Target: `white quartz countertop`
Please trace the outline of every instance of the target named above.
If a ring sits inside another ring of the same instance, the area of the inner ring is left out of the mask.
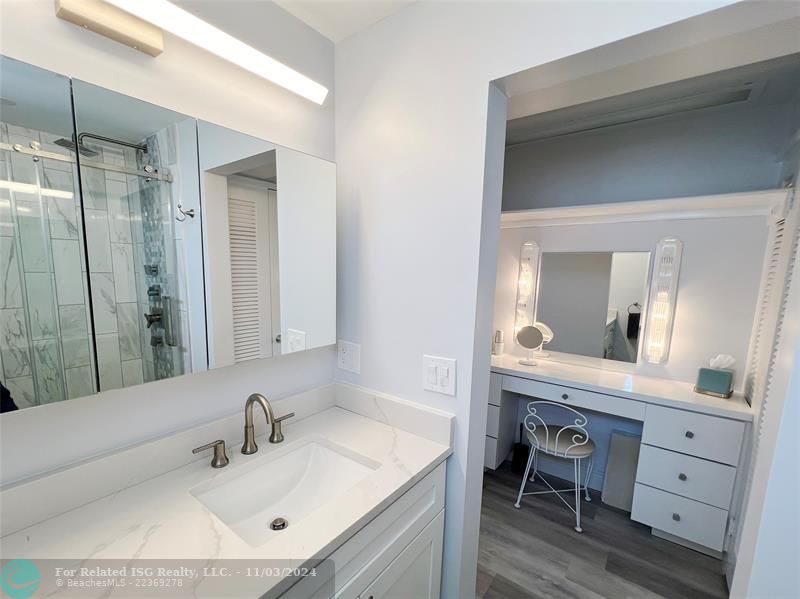
[[[663,379],[579,365],[569,364],[540,359],[535,366],[527,366],[519,364],[519,358],[510,355],[492,356],[492,372],[597,392],[665,406],[688,410],[745,421],[753,421],[753,411],[740,394],[735,394],[729,399],[719,398],[695,392],[691,383]]]
[[[229,559],[290,560],[297,564],[328,555],[451,454],[450,447],[338,407],[332,407],[284,427],[286,439],[282,444],[269,444],[265,437],[258,440],[259,452],[249,456],[241,454],[238,447],[228,447],[229,465],[221,469],[211,469],[209,451],[189,464],[16,532],[0,539],[0,549],[3,559],[16,558],[40,559],[55,558],[79,561],[89,559]],[[258,460],[267,461],[289,452],[316,437],[375,461],[380,465],[364,479],[257,547],[251,546],[230,529],[190,493],[192,489],[219,476],[229,477],[237,470]],[[282,581],[280,577],[264,580],[264,592]],[[107,596],[108,588],[85,596]]]

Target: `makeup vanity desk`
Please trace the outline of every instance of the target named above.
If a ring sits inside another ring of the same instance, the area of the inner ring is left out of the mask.
[[[723,550],[738,471],[743,471],[742,460],[749,452],[742,451],[749,439],[753,413],[741,394],[725,399],[695,393],[692,384],[538,359],[536,366],[522,366],[514,356],[492,356],[485,454],[485,467],[495,469],[506,459],[515,441],[519,426],[518,409],[520,400],[541,399],[642,422],[643,427],[631,518],[652,527],[655,534],[719,557]]]

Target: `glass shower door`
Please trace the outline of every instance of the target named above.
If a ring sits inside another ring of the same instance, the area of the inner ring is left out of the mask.
[[[89,268],[100,387],[101,392],[167,378],[184,373],[179,338],[179,318],[174,298],[177,266],[171,214],[170,176],[166,168],[153,168],[151,173],[140,167],[143,160],[140,151],[116,146],[112,143],[84,144],[97,154],[80,161],[88,246]]]
[[[86,298],[86,275],[83,260],[83,240],[73,155],[52,143],[57,136],[0,122],[0,282],[0,375],[17,408],[24,408],[92,394],[96,388],[90,339],[89,310]]]

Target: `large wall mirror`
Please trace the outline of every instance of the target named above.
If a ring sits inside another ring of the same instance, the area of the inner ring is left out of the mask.
[[[209,362],[214,368],[248,360],[295,352],[336,343],[335,309],[335,247],[335,164],[200,120],[198,127],[201,183],[207,230],[208,274]]]
[[[335,343],[335,164],[98,87],[0,56],[0,378],[3,412],[43,405],[207,369]]]
[[[543,252],[541,256],[536,314],[536,320],[545,323],[554,332],[553,339],[547,345],[548,350],[599,358],[635,363],[639,354],[640,320],[646,301],[650,256],[650,252]]]

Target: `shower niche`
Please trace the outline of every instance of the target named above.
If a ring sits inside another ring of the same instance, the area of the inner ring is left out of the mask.
[[[0,381],[3,387],[3,412],[44,405],[208,369],[238,362],[228,350],[235,337],[240,348],[250,343],[238,323],[248,318],[267,331],[275,349],[244,357],[259,358],[335,343],[335,164],[199,121],[190,116],[0,56]],[[243,157],[255,146],[283,162],[283,195],[271,181],[273,223],[266,244],[273,248],[273,261],[261,262],[254,276],[271,284],[252,293],[237,275],[248,258],[246,248],[231,262],[230,243],[219,245],[231,228],[229,205],[202,205],[200,159],[209,164],[221,157]],[[250,316],[240,294],[248,293],[259,301],[274,298],[272,320],[262,313]],[[280,345],[282,323],[284,332],[301,328],[306,340],[292,349]],[[198,130],[204,131],[204,143],[198,142]],[[318,172],[325,181],[313,181]]]

